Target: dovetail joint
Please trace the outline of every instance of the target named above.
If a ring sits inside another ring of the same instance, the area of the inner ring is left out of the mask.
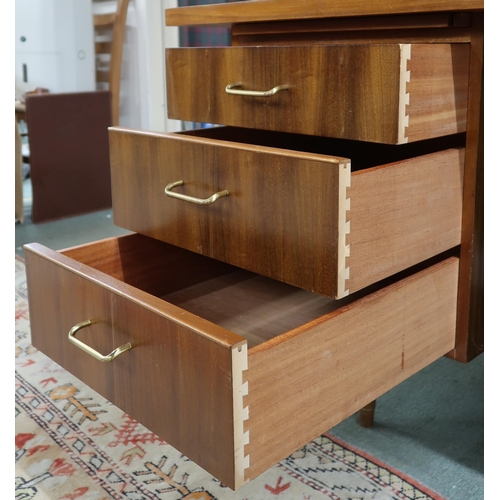
[[[346,283],[349,278],[350,270],[347,264],[347,259],[350,255],[350,246],[347,242],[347,237],[350,233],[350,221],[348,221],[348,213],[350,210],[350,198],[347,197],[347,190],[351,184],[351,166],[350,161],[340,165],[339,178],[339,199],[338,222],[338,268],[337,291],[336,299],[339,299],[348,295],[349,291]]]
[[[409,127],[409,114],[407,114],[407,108],[410,103],[410,94],[408,91],[408,85],[410,82],[410,71],[408,68],[408,64],[411,58],[411,44],[400,44],[401,62],[400,88],[399,111],[400,116],[399,121],[398,144],[408,143],[407,130]]]
[[[244,405],[244,397],[248,395],[248,382],[243,383],[243,372],[248,369],[248,351],[247,342],[233,346],[232,353],[233,406],[234,434],[235,485],[237,489],[246,482],[244,472],[250,465],[250,456],[245,454],[245,446],[249,444],[249,431],[244,431],[244,422],[249,419],[249,407]]]

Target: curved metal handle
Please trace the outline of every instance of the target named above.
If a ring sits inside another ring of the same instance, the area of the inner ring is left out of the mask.
[[[84,343],[80,340],[76,338],[76,333],[80,330],[84,328],[88,327],[95,323],[90,320],[86,320],[86,321],[79,323],[72,327],[68,334],[69,341],[81,349],[88,354],[102,362],[109,362],[114,360],[118,356],[124,352],[130,350],[133,346],[129,343],[125,344],[113,350],[112,352],[105,356],[100,354],[100,353]]]
[[[184,184],[182,180],[171,183],[165,187],[165,194],[170,197],[197,204],[202,205],[208,205],[213,203],[222,197],[229,196],[229,191],[225,190],[218,192],[206,199],[201,199],[178,193],[172,192],[171,190],[176,187],[180,186]]]
[[[267,91],[244,90],[240,89],[235,91],[235,88],[243,86],[241,82],[236,83],[232,83],[227,85],[225,89],[226,93],[234,95],[252,96],[259,97],[269,97],[273,95],[280,91],[287,90],[290,86],[287,84],[279,85]]]

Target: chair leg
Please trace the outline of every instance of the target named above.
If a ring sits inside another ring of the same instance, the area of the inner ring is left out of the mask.
[[[372,427],[374,422],[374,415],[376,403],[376,399],[361,409],[358,414],[359,416],[359,421],[360,425],[366,428]]]

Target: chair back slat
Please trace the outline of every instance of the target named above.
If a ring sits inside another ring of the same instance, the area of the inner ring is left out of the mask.
[[[109,54],[109,68],[103,68],[98,65],[96,71],[96,83],[108,83],[108,88],[111,94],[112,122],[113,126],[119,125],[120,88],[123,48],[125,36],[126,20],[129,0],[117,0],[117,7],[115,13],[105,14],[96,14],[93,16],[96,35],[95,51],[98,56]]]

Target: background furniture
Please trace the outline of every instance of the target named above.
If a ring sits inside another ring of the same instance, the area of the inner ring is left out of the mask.
[[[118,0],[116,12],[111,14],[95,14],[93,19],[96,37],[95,49],[96,57],[96,82],[107,84],[111,95],[112,125],[119,125],[120,91],[122,58],[127,12],[129,0]],[[108,55],[108,66],[104,66],[103,55]]]
[[[109,91],[97,91],[93,92],[31,95],[26,96],[27,117],[30,149],[30,173],[33,197],[31,218],[33,222],[37,223],[109,208],[111,204],[108,128],[111,124],[111,97]]]
[[[30,170],[33,198],[32,221],[38,223],[59,218],[72,216],[111,207],[110,171],[109,164],[108,127],[119,123],[120,81],[122,55],[128,0],[118,0],[116,13],[93,16],[96,29],[96,54],[99,60],[96,72],[96,82],[107,84],[108,90],[54,94],[26,95],[26,119],[28,127],[30,151]],[[103,69],[100,57],[104,54],[109,54],[108,68]]]
[[[23,187],[22,164],[21,137],[16,113],[15,128],[15,222],[23,222],[24,218],[23,201]]]

